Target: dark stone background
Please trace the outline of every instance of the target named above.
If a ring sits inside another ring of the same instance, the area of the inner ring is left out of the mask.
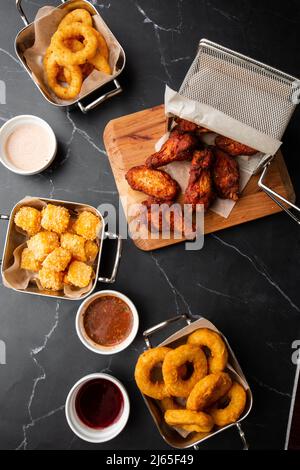
[[[22,295],[0,286],[0,338],[7,343],[7,365],[0,366],[0,449],[168,449],[158,433],[134,383],[133,376],[135,362],[144,345],[140,334],[144,329],[179,312],[203,315],[215,323],[228,338],[253,389],[255,407],[243,426],[252,449],[270,448],[283,449],[285,436],[295,370],[291,360],[291,342],[300,337],[299,244],[299,228],[285,215],[279,214],[206,237],[203,251],[187,252],[182,244],[149,254],[139,251],[130,240],[125,242],[122,260],[115,288],[125,293],[135,302],[140,314],[140,332],[134,343],[123,354],[110,357],[97,356],[83,347],[76,336],[74,321],[78,303]],[[298,1],[218,0],[137,0],[113,0],[94,3],[125,49],[128,63],[120,79],[125,91],[86,116],[77,111],[66,113],[47,104],[15,57],[14,38],[22,26],[13,0],[2,0],[0,7],[0,79],[7,83],[7,105],[0,105],[1,123],[18,114],[35,114],[47,120],[56,133],[59,143],[58,155],[52,167],[42,174],[31,177],[20,177],[0,167],[0,212],[8,215],[16,202],[27,194],[83,202],[97,206],[104,201],[118,204],[118,196],[102,140],[103,129],[110,119],[162,103],[165,83],[178,88],[194,56],[199,39],[203,37],[216,41],[299,77],[300,43],[299,39],[300,5]],[[75,437],[67,425],[63,407],[69,389],[80,377],[95,371],[107,371],[123,381],[130,395],[132,407],[129,423],[124,431],[112,442],[97,446],[86,443]],[[284,138],[283,150],[297,195],[300,191],[299,174],[299,112],[296,112]],[[241,449],[236,431],[232,429],[205,443],[201,449]],[[32,19],[38,7],[48,3],[40,0],[26,0],[23,6]],[[3,221],[0,243],[3,247],[6,225]]]

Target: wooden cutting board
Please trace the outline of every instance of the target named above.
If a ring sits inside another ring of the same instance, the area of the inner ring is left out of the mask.
[[[166,121],[164,113],[164,109],[162,105],[112,120],[107,125],[104,131],[104,142],[119,193],[121,197],[134,197],[135,201],[139,203],[147,198],[143,194],[132,190],[128,185],[125,179],[125,173],[133,166],[143,164],[146,158],[154,152],[154,146],[157,141],[166,131]],[[213,232],[282,211],[280,207],[276,204],[262,191],[258,188],[257,183],[259,176],[257,175],[251,178],[238,201],[227,219],[209,211],[205,214],[205,234]],[[276,158],[272,163],[266,181],[269,186],[293,202],[296,200],[292,184],[281,153],[279,151]],[[152,250],[183,241],[176,239],[159,239],[145,239],[133,240],[137,247],[146,251]]]

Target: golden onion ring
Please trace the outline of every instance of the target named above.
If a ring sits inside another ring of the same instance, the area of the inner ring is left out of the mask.
[[[197,425],[198,432],[210,432],[214,425],[214,421],[212,417],[208,414],[200,411],[199,412],[188,410],[183,409],[181,410],[167,410],[164,415],[166,423],[172,426],[180,426],[180,427],[188,425]]]
[[[227,406],[219,409],[217,404],[212,407],[209,412],[214,420],[216,425],[221,427],[236,422],[241,415],[244,410],[246,403],[246,393],[243,387],[238,383],[235,381],[225,397],[229,399],[229,402]]]
[[[80,93],[82,82],[82,72],[79,66],[71,65],[73,66],[65,66],[63,71],[67,70],[71,77],[70,82],[67,87],[65,87],[58,83],[58,74],[60,70],[60,67],[56,60],[54,53],[45,56],[44,61],[44,66],[47,79],[49,86],[58,97],[65,100],[73,99],[75,97]]]
[[[93,57],[95,56],[98,42],[92,28],[80,23],[74,23],[69,25],[68,25],[61,29],[56,31],[51,40],[51,46],[57,62],[60,65],[66,66],[71,65],[78,65],[83,64]],[[82,49],[74,52],[68,48],[65,42],[68,39],[77,38],[82,36],[84,41]]]
[[[65,16],[59,24],[58,29],[62,29],[66,26],[75,22],[79,22],[88,25],[88,26],[92,26],[92,18],[90,14],[87,10],[80,8],[79,8],[72,11]]]
[[[186,407],[191,410],[198,411],[206,408],[214,403],[218,400],[228,392],[232,384],[231,378],[228,374],[223,372],[218,372],[220,373],[210,374],[206,376],[197,383],[191,392],[187,400]]]
[[[205,355],[201,349],[196,346],[186,344],[176,348],[168,353],[165,358],[162,369],[164,381],[167,389],[170,395],[178,397],[188,397],[191,391],[198,381],[204,377],[207,373],[207,361]],[[187,379],[181,376],[180,368],[187,363],[192,363],[193,367],[193,371],[190,377]]]
[[[146,395],[159,400],[169,396],[169,394],[163,381],[156,381],[152,380],[151,375],[153,369],[161,364],[171,349],[166,347],[159,347],[157,348],[150,349],[141,354],[137,362],[135,369],[135,378],[138,388]]]
[[[225,369],[228,359],[228,355],[227,348],[223,340],[219,334],[214,331],[207,328],[200,328],[192,333],[188,338],[188,344],[192,344],[201,347],[199,348],[207,347],[210,351],[210,357],[208,358],[209,372],[213,373],[221,371]]]

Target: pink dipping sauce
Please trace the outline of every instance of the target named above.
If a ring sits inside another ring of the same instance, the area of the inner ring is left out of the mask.
[[[6,155],[9,163],[10,163],[15,167],[21,170],[28,171],[34,171],[43,167],[48,163],[52,156],[52,148],[51,139],[46,129],[39,125],[29,123],[31,124],[22,124],[14,129],[7,139],[5,146]]]

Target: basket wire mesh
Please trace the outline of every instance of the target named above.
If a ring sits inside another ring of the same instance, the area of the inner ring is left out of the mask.
[[[185,97],[213,107],[234,119],[256,130],[280,141],[297,105],[293,98],[295,91],[296,78],[248,57],[202,38],[199,44],[198,52],[178,92]],[[279,194],[275,192],[263,182],[270,163],[270,158],[263,160],[263,172],[259,181],[259,186],[277,203],[281,201],[280,206],[295,220],[300,223],[299,219],[287,209],[286,204],[300,212],[300,208]]]

